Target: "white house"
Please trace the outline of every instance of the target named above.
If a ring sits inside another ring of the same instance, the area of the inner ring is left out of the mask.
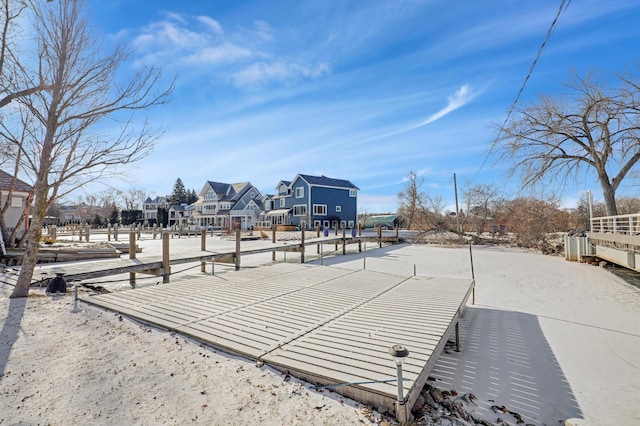
[[[230,184],[211,181],[207,181],[200,192],[198,200],[190,206],[194,207],[191,216],[195,225],[202,227],[212,227],[220,229],[238,228],[244,230],[253,228],[263,208],[262,195],[250,182],[246,182]]]
[[[144,201],[143,206],[143,217],[144,223],[148,224],[153,223],[158,223],[158,210],[162,208],[168,211],[170,205],[169,198],[165,196],[156,196],[153,200],[149,197]]]

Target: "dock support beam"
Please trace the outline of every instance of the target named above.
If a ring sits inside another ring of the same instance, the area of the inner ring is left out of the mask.
[[[201,251],[206,251],[206,230],[202,228],[201,233]],[[202,259],[201,264],[201,272],[205,273],[206,271],[206,261]],[[213,262],[213,257],[212,260]]]
[[[163,231],[162,236],[162,252],[163,274],[163,283],[170,283],[170,276],[171,272],[170,261],[169,245],[170,233],[167,231]]]
[[[304,227],[301,227],[301,241],[300,254],[301,252],[300,258],[300,262],[303,263],[305,262],[305,231]]]
[[[129,258],[131,259],[135,259],[136,257],[136,236],[135,232],[131,231],[130,233],[129,240]],[[129,274],[129,278],[130,284],[132,288],[135,288],[136,284],[136,273],[134,272],[130,272]]]
[[[241,233],[240,229],[236,229],[236,237],[235,258],[235,269],[237,272],[240,268],[240,263],[241,237]]]
[[[275,244],[276,242],[276,225],[272,225],[272,243]],[[276,251],[272,251],[272,261],[275,262],[276,260]]]

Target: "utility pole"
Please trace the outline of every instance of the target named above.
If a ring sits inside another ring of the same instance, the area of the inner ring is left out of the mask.
[[[456,209],[456,219],[457,229],[460,234],[461,232],[459,218],[459,210],[458,201],[457,184],[456,175],[455,173],[453,174],[454,186],[455,197]]]

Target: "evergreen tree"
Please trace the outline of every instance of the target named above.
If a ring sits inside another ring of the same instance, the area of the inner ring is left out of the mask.
[[[187,204],[191,204],[197,201],[198,200],[198,196],[194,188],[189,193],[188,195]]]
[[[179,205],[183,203],[187,202],[188,193],[181,179],[179,177],[174,184],[173,191],[170,197],[170,205]]]
[[[113,207],[113,211],[112,209],[109,219],[110,224],[113,225],[117,224],[120,216],[119,211],[116,205],[114,203]]]

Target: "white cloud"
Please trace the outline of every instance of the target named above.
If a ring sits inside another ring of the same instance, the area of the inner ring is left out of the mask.
[[[220,24],[214,19],[207,16],[202,15],[197,17],[197,20],[202,23],[206,26],[213,31],[213,33],[220,35],[224,34],[223,30]]]
[[[237,72],[234,77],[234,81],[238,87],[253,87],[263,85],[273,81],[289,83],[298,81],[302,79],[307,79],[311,80],[323,77],[331,72],[331,66],[326,63],[322,63],[309,67],[293,63],[276,62],[272,63],[259,62],[250,65]]]
[[[420,127],[431,123],[462,107],[467,104],[476,97],[480,93],[473,93],[468,84],[464,84],[455,92],[451,95],[447,97],[448,104],[443,108],[429,117],[416,127]]]
[[[252,51],[230,43],[226,43],[216,46],[208,47],[201,49],[186,57],[185,60],[188,63],[206,64],[228,62],[235,62],[241,59],[253,56],[252,55]]]

